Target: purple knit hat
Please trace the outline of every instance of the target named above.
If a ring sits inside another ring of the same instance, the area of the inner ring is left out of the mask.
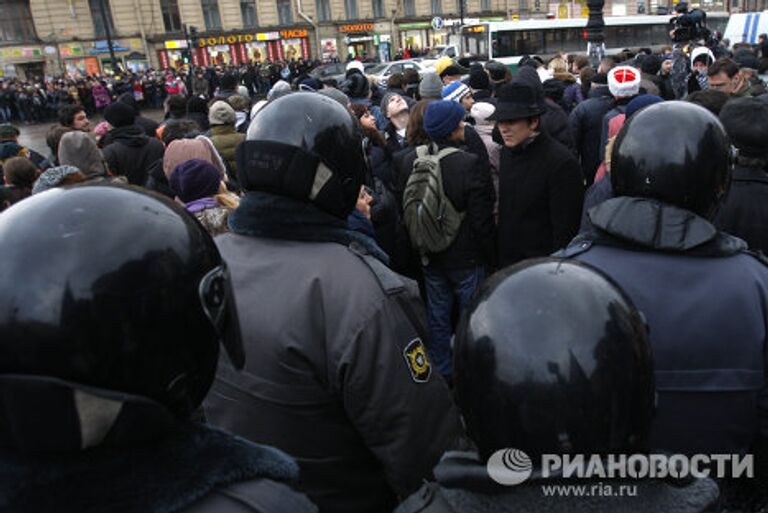
[[[195,200],[212,196],[218,192],[222,178],[217,168],[207,161],[200,159],[191,159],[181,163],[174,168],[169,178],[169,184],[171,189],[185,204]]]

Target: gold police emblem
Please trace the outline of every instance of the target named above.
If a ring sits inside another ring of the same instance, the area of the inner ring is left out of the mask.
[[[406,347],[403,352],[408,368],[414,381],[418,383],[427,383],[431,375],[432,367],[427,355],[425,346],[420,338],[411,341]]]

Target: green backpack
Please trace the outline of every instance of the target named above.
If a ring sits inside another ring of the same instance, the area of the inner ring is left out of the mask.
[[[403,200],[404,221],[412,244],[423,256],[429,253],[438,253],[448,248],[457,236],[465,214],[456,210],[444,191],[440,162],[442,158],[460,150],[453,148],[445,148],[436,153],[437,145],[418,146],[416,150],[417,157],[414,162],[412,171],[404,191]]]

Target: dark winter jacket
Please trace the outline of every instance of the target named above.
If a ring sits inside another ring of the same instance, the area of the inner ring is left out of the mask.
[[[604,153],[609,137],[609,125],[611,120],[618,115],[625,114],[628,103],[635,97],[627,97],[616,99],[613,106],[602,118],[599,152],[601,163],[604,159]]]
[[[215,239],[231,275],[236,304],[252,306],[241,311],[240,322],[247,357],[244,372],[237,372],[222,358],[214,386],[205,403],[208,421],[241,436],[273,445],[295,457],[301,469],[301,489],[325,512],[390,512],[397,496],[406,496],[417,489],[458,433],[458,418],[444,381],[426,360],[416,360],[426,338],[425,315],[414,283],[389,270],[368,236],[347,230],[346,221],[323,213],[309,203],[249,191],[229,218],[231,232]]]
[[[607,87],[593,88],[593,94],[588,99],[576,106],[569,116],[570,125],[577,153],[580,158],[582,174],[588,185],[592,183],[598,167],[603,158],[600,144],[602,132],[602,120],[606,113],[613,108],[615,101]]]
[[[579,235],[561,255],[578,259],[596,267],[612,277],[630,297],[649,325],[649,338],[654,354],[655,378],[658,396],[650,443],[652,452],[724,454],[745,454],[760,437],[768,436],[768,367],[766,345],[768,318],[768,269],[762,259],[746,252],[746,244],[741,240],[719,231],[708,221],[688,211],[650,199],[617,197],[605,201],[589,211],[593,232]]]
[[[147,181],[150,165],[163,158],[164,146],[158,139],[146,137],[142,128],[136,125],[131,125],[110,130],[111,143],[103,148],[103,154],[110,170],[113,174],[127,177],[129,183],[133,185],[144,185]]]
[[[543,131],[534,139],[515,148],[502,148],[499,175],[499,222],[498,231],[499,265],[503,267],[527,258],[549,255],[557,249],[565,247],[578,231],[584,192],[579,166],[573,155],[569,150]]]
[[[721,207],[715,222],[718,229],[745,240],[751,250],[759,251],[768,254],[768,173],[764,169],[736,164],[732,176],[731,188]]]
[[[451,451],[446,453],[434,471],[437,482],[426,484],[417,492],[403,502],[393,513],[525,513],[532,512],[555,513],[611,513],[619,511],[627,513],[653,513],[657,512],[698,513],[714,510],[718,503],[719,493],[717,483],[707,478],[694,480],[689,483],[676,483],[659,480],[605,479],[581,480],[557,478],[543,478],[535,473],[525,482],[516,486],[502,486],[490,479],[486,464],[476,452]],[[573,494],[549,497],[544,496],[546,487],[569,487],[581,486],[585,493],[580,496]],[[604,485],[610,485],[613,492],[626,491],[628,496],[620,497],[603,495]]]
[[[441,161],[441,169],[444,192],[458,212],[464,212],[465,216],[456,238],[448,249],[438,254],[428,255],[430,264],[449,269],[463,269],[492,264],[494,262],[495,230],[493,219],[493,210],[495,199],[495,193],[489,169],[483,166],[477,156],[465,151],[460,151],[444,157]],[[404,189],[416,158],[416,151],[404,154],[400,166],[405,173],[399,177]],[[448,145],[438,145],[440,150]]]

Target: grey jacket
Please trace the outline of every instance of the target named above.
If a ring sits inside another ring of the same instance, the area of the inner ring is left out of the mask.
[[[208,421],[243,437],[278,447],[294,457],[300,465],[301,488],[324,511],[391,511],[397,496],[404,497],[418,488],[459,431],[458,417],[445,383],[424,356],[425,323],[415,284],[387,269],[380,261],[338,243],[291,241],[251,237],[228,233],[215,239],[230,271],[246,350],[246,367],[239,374],[222,358],[216,381],[205,404]]]

